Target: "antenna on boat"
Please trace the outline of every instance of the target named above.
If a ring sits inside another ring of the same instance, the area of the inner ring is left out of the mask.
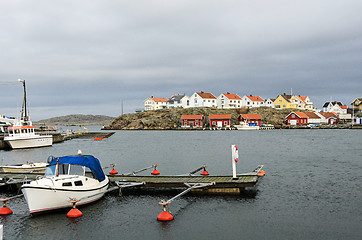
[[[22,108],[21,113],[21,120],[23,120],[25,122],[29,121],[29,115],[27,109],[27,104],[26,93],[26,89],[25,80],[19,79],[18,78],[18,82],[21,82],[23,84],[24,92]]]

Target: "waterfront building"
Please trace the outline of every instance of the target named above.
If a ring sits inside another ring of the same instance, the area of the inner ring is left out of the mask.
[[[287,125],[307,125],[308,123],[308,116],[303,112],[291,112],[290,114],[286,116],[286,119]]]
[[[152,110],[165,109],[167,108],[167,104],[168,100],[164,98],[154,98],[153,96],[151,97],[150,97],[145,100],[144,101],[144,107],[145,111]]]
[[[190,107],[217,107],[217,98],[211,93],[206,93],[202,91],[200,92],[196,92],[190,96]]]
[[[254,96],[250,94],[250,95],[242,97],[241,104],[242,107],[247,107],[251,108],[256,107],[261,107],[265,105],[265,103],[264,105],[265,100],[258,96]]]
[[[231,114],[211,114],[209,115],[210,127],[230,127],[231,123]]]
[[[231,94],[228,92],[226,93],[224,93],[218,96],[217,101],[217,107],[223,109],[240,108],[241,106],[241,97],[240,97],[236,94]]]
[[[335,124],[339,122],[338,114],[337,114],[333,112],[316,112],[317,115],[320,116],[321,120],[320,121],[321,124]]]
[[[320,124],[321,122],[321,117],[315,113],[313,112],[304,112],[305,116],[306,114],[308,118],[307,119],[307,123],[310,124]]]
[[[248,124],[251,123],[257,123],[257,126],[261,127],[261,123],[262,117],[258,114],[240,114],[238,117],[238,121],[241,126],[244,123]]]
[[[203,127],[204,122],[204,118],[203,115],[182,115],[181,117],[182,127],[192,127],[190,128],[197,127]]]

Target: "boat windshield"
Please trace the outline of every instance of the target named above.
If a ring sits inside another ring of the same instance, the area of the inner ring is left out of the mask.
[[[77,175],[84,176],[86,172],[91,172],[91,170],[87,167],[78,165],[66,164],[59,164],[59,175]],[[57,165],[51,165],[46,168],[46,171],[45,176],[55,176],[57,173]]]

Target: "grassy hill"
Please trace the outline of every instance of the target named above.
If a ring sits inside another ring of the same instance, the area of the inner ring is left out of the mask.
[[[73,114],[75,115],[70,115],[55,117],[47,119],[34,122],[35,125],[109,125],[114,118],[114,117],[107,116],[103,115],[91,115]]]
[[[264,107],[248,109],[249,108],[231,109],[203,108],[199,107],[200,108],[178,108],[149,111],[127,114],[118,117],[112,121],[107,129],[120,130],[122,129],[127,130],[149,129],[156,130],[162,130],[175,129],[176,127],[181,125],[181,115],[193,115],[200,114],[204,115],[206,124],[207,123],[209,114],[232,114],[232,126],[237,124],[237,118],[240,114],[249,113],[258,113],[263,119],[261,124],[272,124],[278,126],[284,125],[285,116],[289,114],[293,109],[285,110],[278,110],[271,108]]]

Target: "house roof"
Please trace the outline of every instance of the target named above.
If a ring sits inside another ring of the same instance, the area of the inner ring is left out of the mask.
[[[285,93],[278,96],[282,96],[286,101],[290,102],[290,100],[292,96],[293,95],[286,95]]]
[[[307,96],[305,96],[297,95],[297,97],[303,101],[305,104],[306,102]]]
[[[258,114],[240,114],[239,117],[241,116],[243,119],[250,120],[262,120],[262,117]]]
[[[171,96],[168,100],[170,102],[175,101],[179,101],[186,95],[184,94],[182,95],[178,94],[176,95]]]
[[[337,118],[338,116],[336,113],[332,112],[319,112],[319,114],[320,114],[326,118]]]
[[[151,97],[148,99],[151,99],[156,102],[167,102],[168,100],[164,98],[155,98]]]
[[[210,114],[209,117],[210,120],[221,119],[231,119],[231,114]]]
[[[181,120],[187,120],[202,119],[203,117],[203,115],[182,115],[181,118]]]
[[[264,102],[264,101],[261,97],[257,96],[256,96],[251,95],[247,96],[250,100],[255,102],[256,101],[260,101]]]
[[[315,113],[313,112],[304,112],[305,116],[306,114],[308,118],[319,119],[321,118]]]
[[[236,100],[241,100],[241,99],[237,94],[233,94],[227,93],[223,95],[229,99]]]
[[[200,92],[195,92],[202,98],[213,99],[217,99],[216,98],[212,93],[206,93],[202,91]]]
[[[303,112],[291,112],[287,117],[293,113],[297,115],[299,118],[308,118],[308,116]]]
[[[348,109],[348,106],[347,105],[346,105],[339,106],[343,109]]]

